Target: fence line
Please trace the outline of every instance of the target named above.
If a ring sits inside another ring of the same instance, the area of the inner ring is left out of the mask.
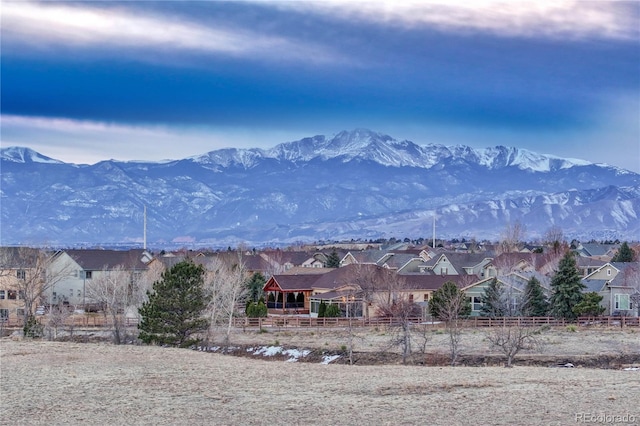
[[[345,327],[373,327],[392,326],[402,324],[399,318],[316,318],[296,316],[270,316],[263,318],[253,318],[239,317],[234,319],[234,327],[239,328],[297,328],[314,327],[318,328]],[[575,322],[549,317],[501,317],[497,318],[479,317],[470,317],[461,319],[461,326],[467,328],[503,327],[524,326],[566,326],[572,324],[585,327],[640,327],[640,317],[610,316],[606,317],[580,317]],[[102,315],[73,315],[56,324],[59,326],[85,328],[103,328],[111,325],[111,320]],[[436,328],[445,326],[445,322],[422,318],[412,318],[408,321],[413,324],[419,324]],[[11,329],[22,328],[23,324],[21,319],[0,322],[0,327]],[[138,325],[138,318],[124,318],[125,326],[134,327]],[[48,315],[35,317],[40,324],[46,325],[48,321]]]

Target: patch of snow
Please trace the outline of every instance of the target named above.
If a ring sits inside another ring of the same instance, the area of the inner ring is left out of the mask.
[[[262,354],[264,356],[273,356],[283,352],[283,348],[279,346],[270,346],[268,347],[262,347],[253,352],[253,355],[258,355]]]
[[[296,362],[299,360],[298,359],[306,357],[310,352],[309,350],[289,349],[290,350],[285,350],[282,354],[287,355],[290,357],[287,361],[288,362]]]
[[[321,364],[326,365],[330,363],[339,358],[340,358],[340,355],[324,355]]]

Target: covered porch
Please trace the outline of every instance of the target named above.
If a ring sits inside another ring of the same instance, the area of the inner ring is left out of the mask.
[[[309,298],[312,293],[311,286],[305,288],[305,283],[311,283],[308,276],[300,275],[278,275],[270,278],[263,288],[269,314],[284,315],[308,315],[310,307],[309,304]]]

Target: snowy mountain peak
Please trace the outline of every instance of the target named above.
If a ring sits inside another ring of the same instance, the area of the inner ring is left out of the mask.
[[[29,148],[24,147],[12,146],[13,147],[1,148],[0,151],[0,159],[7,161],[18,163],[36,163],[59,164],[63,164],[63,162],[43,155]]]
[[[342,131],[330,137],[319,135],[277,145],[270,149],[239,149],[231,148],[214,151],[188,159],[212,169],[235,167],[251,168],[259,164],[261,160],[272,159],[296,163],[314,160],[338,160],[342,162],[359,161],[374,162],[387,167],[416,167],[429,169],[437,165],[448,164],[464,164],[483,167],[491,170],[512,167],[531,172],[547,172],[579,166],[593,165],[583,160],[562,158],[513,147],[498,146],[478,149],[463,145],[448,146],[437,144],[419,145],[407,140],[399,141],[385,134],[362,128],[358,128],[350,131]]]

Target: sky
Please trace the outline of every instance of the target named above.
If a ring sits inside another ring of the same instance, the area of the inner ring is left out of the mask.
[[[27,146],[43,154],[67,162],[91,164],[106,159],[129,160],[178,159],[226,147],[265,148],[319,134],[330,136],[344,130],[366,128],[420,144],[466,145],[479,148],[502,145],[614,165],[640,173],[640,1],[422,1],[418,2],[308,1],[213,1],[37,2],[3,0],[1,10],[1,146]]]

